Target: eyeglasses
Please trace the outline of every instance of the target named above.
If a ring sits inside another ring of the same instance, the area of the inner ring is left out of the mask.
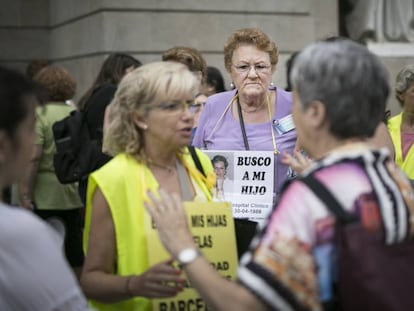
[[[261,74],[268,73],[270,68],[271,68],[271,65],[260,63],[261,64],[256,64],[252,65],[248,64],[243,64],[233,65],[233,66],[238,73],[249,73],[252,68],[254,69],[257,74]]]
[[[187,110],[191,113],[194,114],[198,113],[201,109],[202,108],[202,104],[200,103],[196,103],[192,101],[172,101],[170,102],[165,102],[153,107],[153,108],[157,108],[160,109],[164,111],[173,112],[183,112]]]

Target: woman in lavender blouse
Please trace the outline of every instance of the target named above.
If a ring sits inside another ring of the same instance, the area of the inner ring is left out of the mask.
[[[229,38],[224,48],[225,66],[232,79],[235,89],[231,91],[216,94],[208,98],[205,108],[200,118],[193,142],[194,146],[204,149],[217,150],[244,150],[273,151],[275,156],[275,194],[279,193],[282,185],[287,178],[288,167],[280,161],[284,152],[292,153],[296,142],[296,133],[291,116],[292,99],[291,93],[274,86],[271,81],[278,59],[278,50],[276,46],[265,33],[258,29],[248,28],[235,31]]]

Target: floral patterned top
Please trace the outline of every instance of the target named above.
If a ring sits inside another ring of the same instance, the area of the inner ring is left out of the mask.
[[[333,300],[333,284],[337,281],[336,250],[334,243],[335,219],[322,202],[307,186],[298,179],[293,181],[286,189],[266,225],[252,242],[249,250],[242,258],[237,280],[274,310],[322,310],[321,303]],[[381,234],[387,244],[396,243],[413,234],[414,196],[407,178],[388,156],[388,150],[369,150],[361,144],[354,144],[345,148],[338,149],[312,165],[304,174],[313,174],[336,198],[348,212],[353,213],[365,228]]]

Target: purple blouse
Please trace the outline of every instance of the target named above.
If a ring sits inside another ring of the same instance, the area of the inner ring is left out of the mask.
[[[211,96],[207,100],[206,105],[201,115],[193,141],[194,146],[202,149],[215,150],[245,150],[244,142],[239,120],[233,118],[231,106],[226,112],[226,109],[235,94],[235,90],[216,94]],[[296,141],[296,131],[294,130],[281,134],[273,128],[273,122],[291,114],[292,102],[291,93],[275,87],[276,95],[276,107],[272,121],[259,124],[245,124],[246,133],[249,144],[250,150],[267,151],[274,151],[271,130],[274,131],[277,149],[281,153],[275,156],[275,193],[279,193],[282,185],[287,178],[288,167],[281,163],[282,154],[286,151],[292,154]]]

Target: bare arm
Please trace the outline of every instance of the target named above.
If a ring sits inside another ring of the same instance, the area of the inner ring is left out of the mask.
[[[114,226],[108,204],[101,191],[98,188],[93,199],[89,241],[87,253],[81,279],[81,285],[87,297],[106,303],[113,303],[128,299],[134,296],[140,296],[150,298],[155,298],[170,297],[176,295],[183,287],[184,280],[179,277],[176,269],[171,266],[172,260],[168,260],[160,263],[150,268],[144,273],[140,275],[121,276],[115,274],[116,256],[116,242]],[[163,282],[170,282],[168,285]]]
[[[42,155],[43,150],[42,145],[35,144],[37,145],[33,145],[31,159],[27,166],[25,173],[22,179],[19,184],[19,198],[21,206],[28,209],[33,210],[33,194],[35,183],[36,177],[38,173],[39,165]]]
[[[267,310],[267,307],[254,295],[248,290],[239,284],[229,281],[218,274],[204,257],[200,256],[195,260],[184,267],[186,273],[191,283],[197,290],[206,302],[209,307],[214,310]],[[157,226],[160,237],[163,243],[172,256],[176,259],[181,251],[187,248],[197,249],[188,227],[184,209],[178,194],[169,195],[166,191],[160,190],[161,199],[157,199],[154,195],[150,194],[151,200],[146,206]]]

